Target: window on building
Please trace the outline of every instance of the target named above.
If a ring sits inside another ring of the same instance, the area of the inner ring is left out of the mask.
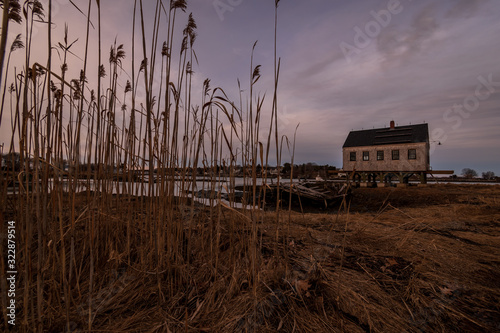
[[[377,160],[379,161],[384,160],[384,151],[377,151]]]
[[[392,160],[399,160],[399,150],[392,150]]]
[[[350,152],[350,161],[356,161],[356,152]]]
[[[415,160],[416,158],[416,149],[409,149],[408,152],[408,159],[411,160]]]
[[[363,151],[363,161],[368,161],[369,159],[369,152],[367,151]]]

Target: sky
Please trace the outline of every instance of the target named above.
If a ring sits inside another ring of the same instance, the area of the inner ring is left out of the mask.
[[[433,170],[454,170],[458,175],[463,168],[471,168],[479,172],[491,171],[500,176],[500,7],[498,0],[358,0],[352,1],[330,0],[280,0],[278,8],[277,52],[281,62],[278,94],[279,132],[292,140],[296,129],[295,163],[311,162],[342,167],[342,145],[350,130],[387,127],[392,119],[400,126],[428,122],[431,136],[431,165]],[[257,40],[252,64],[261,66],[261,78],[254,89],[266,98],[263,120],[269,119],[273,90],[274,42],[274,0],[188,0],[187,12],[177,17],[181,29],[187,20],[187,14],[192,12],[198,27],[198,36],[194,46],[198,61],[194,68],[196,85],[199,90],[204,78],[210,78],[212,87],[221,86],[235,101],[238,97],[237,79],[245,93],[249,87],[251,48]],[[124,43],[127,54],[131,55],[132,0],[101,0],[102,11],[108,14],[103,21],[103,44]],[[70,39],[75,41],[73,63],[78,64],[83,56],[85,17],[66,0],[53,0],[56,8],[54,34],[62,36],[64,22],[68,22]],[[155,1],[145,0],[146,28],[150,27],[153,21]],[[34,56],[41,64],[46,58],[44,51]],[[42,49],[43,31],[34,46]],[[85,12],[87,1],[74,0]],[[282,162],[289,161],[289,153],[285,150]],[[2,131],[0,141],[5,142],[7,134]]]

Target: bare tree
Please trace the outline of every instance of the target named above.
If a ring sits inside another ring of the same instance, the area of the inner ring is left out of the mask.
[[[495,176],[494,172],[490,171],[486,171],[488,172],[483,172],[482,174],[482,178],[486,180],[490,180],[495,178]]]
[[[469,168],[463,168],[461,174],[466,178],[473,178],[478,176],[477,172],[473,169]]]

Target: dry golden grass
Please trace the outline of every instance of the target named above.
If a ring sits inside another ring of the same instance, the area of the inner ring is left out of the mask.
[[[136,224],[130,254],[124,241],[125,226],[121,222],[124,198],[111,207],[106,244],[113,244],[113,249],[101,249],[107,255],[96,262],[93,292],[89,294],[88,279],[82,278],[91,272],[83,250],[87,245],[84,226],[76,227],[75,264],[81,277],[74,276],[70,282],[69,315],[73,331],[85,331],[88,320],[88,304],[92,304],[92,331],[179,332],[365,332],[493,332],[499,329],[500,269],[500,252],[498,240],[500,235],[500,188],[496,186],[437,185],[424,188],[396,189],[358,189],[353,192],[352,212],[292,213],[281,222],[279,242],[275,243],[275,213],[265,213],[257,228],[259,239],[257,273],[255,281],[248,249],[248,239],[252,231],[251,219],[241,217],[250,213],[222,209],[215,215],[210,208],[196,205],[194,219],[187,219],[182,207],[175,208],[175,219],[180,225],[181,252],[184,264],[172,264],[157,272],[154,266],[149,265],[151,246],[141,240],[141,215],[149,203],[134,199],[131,210]],[[46,288],[45,301],[49,309],[44,327],[49,331],[64,331],[66,306],[56,268],[49,266],[46,275],[54,274]],[[92,214],[85,206],[85,197],[82,193],[77,209],[83,222]],[[377,209],[361,212],[360,198],[369,198]],[[414,202],[408,208],[406,196],[414,197]],[[189,253],[187,246],[187,232],[191,232]],[[436,198],[433,205],[426,202],[432,197]]]

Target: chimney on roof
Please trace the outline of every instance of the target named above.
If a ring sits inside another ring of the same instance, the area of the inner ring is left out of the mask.
[[[395,124],[394,120],[391,120],[390,123],[390,129],[394,129],[395,128]]]

